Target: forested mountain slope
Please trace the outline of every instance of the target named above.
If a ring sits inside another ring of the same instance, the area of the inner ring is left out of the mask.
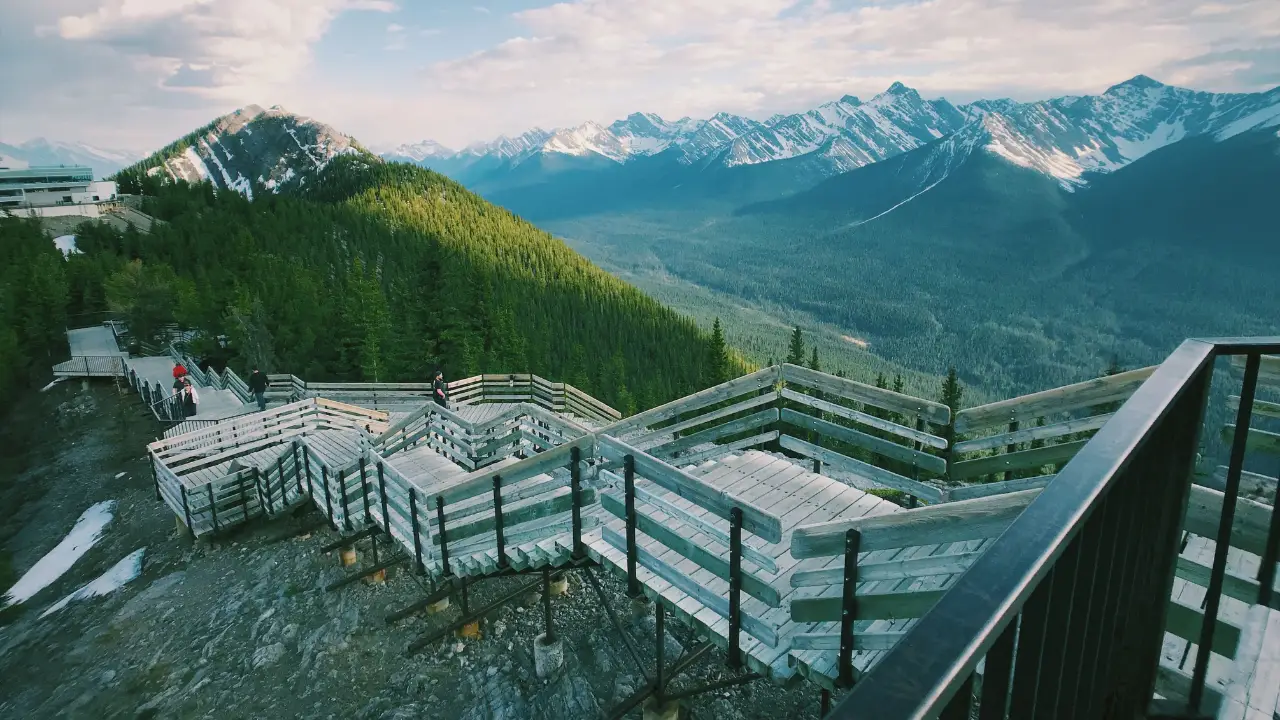
[[[693,391],[728,372],[724,356],[694,324],[599,269],[554,238],[431,171],[354,153],[336,156],[303,188],[279,194],[259,193],[254,200],[204,184],[194,185],[131,172],[120,177],[126,191],[144,193],[144,210],[168,222],[147,236],[89,224],[80,229],[79,245],[94,272],[83,273],[71,291],[88,306],[108,305],[128,312],[134,327],[144,333],[170,319],[199,328],[210,338],[226,333],[233,366],[251,363],[317,380],[425,381],[438,364],[451,379],[482,372],[532,372],[571,383],[624,410],[647,406]],[[210,342],[203,351],[215,356],[220,350]]]

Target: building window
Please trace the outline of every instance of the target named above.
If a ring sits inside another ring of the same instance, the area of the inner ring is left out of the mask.
[[[68,202],[68,203],[72,202],[72,196],[70,195],[65,195],[61,198],[63,202]]]
[[[96,195],[91,198],[95,201],[99,201],[100,197]]]

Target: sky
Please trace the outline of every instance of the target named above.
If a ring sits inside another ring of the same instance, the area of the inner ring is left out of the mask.
[[[321,120],[377,150],[429,138],[455,148],[503,134],[616,120],[638,110],[669,118],[704,117],[723,111],[757,117],[799,111],[850,93],[866,99],[899,80],[925,95],[963,102],[987,96],[1031,100],[1068,94],[1092,94],[1140,73],[1170,84],[1216,91],[1260,91],[1280,85],[1280,0],[570,0],[556,4],[535,0],[3,0],[0,4],[0,142],[17,143],[37,136],[141,153],[153,150],[220,115],[251,103],[274,105]]]

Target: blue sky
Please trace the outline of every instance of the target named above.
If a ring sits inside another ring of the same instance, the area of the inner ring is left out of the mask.
[[[614,120],[638,109],[674,118],[726,111],[758,117],[804,109],[848,93],[868,98],[899,79],[929,97],[944,96],[955,102],[1003,95],[1025,100],[1068,94],[1096,93],[1139,72],[1178,85],[1218,91],[1257,91],[1280,85],[1280,3],[1276,0],[606,0],[485,0],[16,0],[0,3],[0,66],[9,69],[0,99],[0,141],[15,142],[38,136],[138,151],[147,151],[248,102],[283,107],[320,119],[374,147],[431,138],[453,147],[538,126],[548,128]]]

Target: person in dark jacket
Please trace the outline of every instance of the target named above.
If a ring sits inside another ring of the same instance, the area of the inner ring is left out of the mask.
[[[185,413],[185,417],[195,417],[198,413],[198,395],[194,386],[191,382],[189,378],[183,378],[182,400]]]
[[[248,385],[254,396],[260,411],[265,411],[266,407],[266,400],[265,395],[268,385],[267,377],[255,365],[248,381]]]
[[[443,375],[441,370],[437,370],[435,374],[433,385],[433,400],[442,407],[448,409],[448,400],[447,387],[443,379]]]

